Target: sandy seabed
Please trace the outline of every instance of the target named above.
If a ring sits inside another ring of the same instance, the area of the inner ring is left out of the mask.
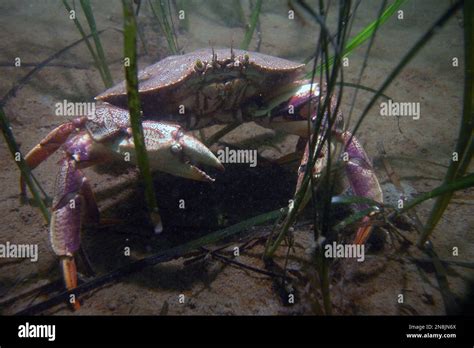
[[[291,197],[296,180],[294,167],[274,168],[229,165],[213,184],[194,183],[164,175],[156,176],[157,194],[165,221],[174,226],[173,231],[160,236],[151,235],[146,223],[143,190],[137,187],[136,174],[132,169],[117,176],[85,170],[96,192],[102,217],[123,220],[120,224],[83,230],[82,243],[96,272],[102,274],[137,259],[200,236],[216,228],[221,220],[232,223],[284,206]],[[463,73],[463,49],[462,28],[457,17],[451,19],[404,70],[386,92],[395,101],[420,103],[420,119],[381,117],[377,106],[372,109],[358,135],[374,164],[388,202],[397,198],[380,160],[381,143],[389,156],[404,157],[390,160],[408,194],[427,192],[441,183],[446,168],[429,164],[426,160],[448,165],[456,141],[462,109]],[[295,251],[288,266],[295,283],[296,302],[292,305],[285,304],[273,281],[267,276],[224,263],[216,258],[206,257],[191,263],[178,259],[145,269],[82,296],[82,309],[76,314],[314,314],[311,293],[311,272],[305,273],[312,235],[308,223],[295,227]],[[445,314],[445,308],[433,267],[428,263],[412,263],[407,257],[426,258],[416,247],[409,247],[397,258],[388,239],[383,245],[369,250],[364,262],[341,260],[333,269],[332,294],[335,313],[352,315]],[[25,153],[64,120],[54,115],[54,104],[64,101],[92,101],[104,88],[85,45],[81,44],[63,54],[37,73],[6,104],[5,109],[15,136]],[[0,144],[0,243],[33,244],[38,246],[38,260],[0,259],[0,302],[59,279],[60,273],[57,260],[49,244],[48,228],[37,208],[19,203],[19,172],[3,140]],[[0,5],[0,72],[0,94],[4,96],[31,68],[28,63],[37,64],[80,37],[61,2],[3,1]],[[362,84],[376,89],[403,55],[441,14],[449,2],[415,0],[403,4],[404,19],[393,17],[381,28],[372,50]],[[261,18],[261,52],[301,62],[312,53],[318,28],[310,21],[288,20],[286,2],[264,2]],[[456,194],[432,237],[434,248],[442,260],[467,262],[474,259],[472,189]],[[190,7],[190,32],[179,34],[179,43],[185,52],[212,45],[226,47],[243,39],[244,29],[230,26],[216,11],[226,11],[211,2]],[[109,28],[101,36],[114,81],[124,79],[121,65],[122,47],[122,21],[120,6],[97,1],[93,3],[98,28]],[[269,159],[280,157],[294,150],[296,138],[275,133],[247,123],[223,138],[230,144],[246,143],[258,146],[260,155]],[[149,12],[139,17],[147,47],[146,54],[139,44],[141,68],[169,55],[166,44]],[[459,304],[466,295],[466,282],[474,277],[472,269],[449,264],[447,274],[451,292]],[[61,155],[57,153],[33,172],[46,191],[52,196],[57,162]],[[377,15],[378,2],[362,2],[354,22],[353,33],[358,32]],[[365,53],[366,44],[350,55],[349,66],[344,68],[345,80],[355,82]],[[12,314],[51,295],[43,293],[0,306],[1,314]],[[264,246],[260,243],[244,251],[237,261],[263,269],[261,258]],[[354,109],[354,117],[360,114],[372,94],[361,91]],[[429,201],[416,208],[420,220],[425,222],[433,202]],[[46,310],[47,314],[72,314],[67,305],[61,304]],[[342,108],[349,111],[353,89],[346,88]],[[416,241],[417,233],[409,225],[403,232],[408,240]],[[271,228],[266,226],[252,229],[256,235],[266,233]],[[11,66],[18,56],[24,65],[18,68]],[[179,199],[186,199],[186,209],[178,209]],[[130,246],[131,257],[124,257],[123,249]],[[283,247],[276,259],[281,262],[286,251]],[[459,58],[459,67],[452,66],[453,58]],[[398,303],[399,294],[404,294],[404,304]],[[183,305],[178,301],[181,294],[186,297]],[[453,247],[458,248],[459,256],[453,256]]]

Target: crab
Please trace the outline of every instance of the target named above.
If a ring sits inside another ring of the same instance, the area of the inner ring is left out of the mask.
[[[315,107],[307,107],[325,98],[325,88],[302,78],[304,68],[303,64],[255,52],[232,49],[203,49],[179,56],[170,56],[140,71],[138,75],[145,145],[152,171],[159,171],[194,180],[211,182],[215,180],[201,168],[207,166],[223,170],[223,165],[208,147],[188,132],[216,124],[236,124],[253,121],[260,125],[298,135],[304,138],[308,138],[308,116],[314,125],[318,117]],[[54,129],[24,157],[32,170],[61,147],[63,154],[56,179],[49,233],[53,251],[59,257],[66,289],[71,290],[77,286],[77,273],[74,258],[80,247],[81,226],[86,221],[98,222],[99,210],[90,185],[82,169],[111,161],[121,162],[127,154],[131,163],[135,164],[135,152],[128,111],[126,83],[122,82],[97,96],[94,115],[81,116]],[[333,127],[331,131],[337,141],[345,145],[349,157],[345,167],[348,180],[354,194],[367,197],[382,203],[381,190],[369,158],[357,139],[340,127]],[[309,159],[309,149],[307,145],[298,172],[298,190]],[[357,232],[356,243],[364,243],[370,233],[370,227],[361,227]],[[319,158],[313,170],[313,174],[316,178],[323,170],[325,158]],[[342,121],[342,114],[338,113],[337,118],[339,126]],[[162,226],[158,224],[156,229],[161,230]]]

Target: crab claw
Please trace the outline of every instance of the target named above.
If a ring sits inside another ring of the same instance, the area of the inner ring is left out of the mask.
[[[179,125],[165,122],[145,121],[142,124],[147,152],[149,157],[151,169],[194,180],[211,182],[215,180],[205,172],[196,166],[200,164],[210,166],[222,170],[224,167],[214,154],[203,144],[198,140],[192,136],[184,133]],[[133,138],[130,131],[128,136],[120,140],[118,144],[118,152],[123,155],[128,152],[131,161],[135,162],[135,155]]]

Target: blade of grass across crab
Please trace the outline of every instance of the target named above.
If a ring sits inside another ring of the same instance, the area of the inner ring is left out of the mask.
[[[80,0],[80,3],[89,25],[94,42],[95,43],[97,56],[104,74],[104,83],[108,89],[113,85],[113,80],[106,61],[104,52],[98,32],[96,28],[96,24],[92,9],[89,0]]]
[[[473,134],[474,114],[474,27],[473,19],[474,15],[474,4],[469,1],[465,1],[463,10],[464,16],[464,34],[465,70],[463,110],[461,123],[455,151],[458,157],[455,161],[453,157],[445,175],[444,182],[446,184],[453,183],[455,179],[464,175],[473,156],[474,152],[474,138]],[[437,224],[440,220],[452,197],[453,190],[444,194],[436,200],[418,243],[419,246],[423,246],[433,232]]]
[[[271,234],[266,243],[264,254],[264,259],[268,260],[272,258],[277,249],[287,234],[289,229],[295,221],[298,210],[306,195],[307,188],[310,181],[311,175],[307,174],[311,171],[308,170],[311,164],[311,159],[309,157],[301,187],[295,194],[289,205],[288,214],[285,218],[279,232],[274,241],[273,240],[273,234]],[[316,51],[318,53],[314,56],[315,62],[319,57],[321,39],[319,39]],[[313,65],[313,71],[311,83],[313,84],[315,73],[316,61]],[[318,118],[316,126],[314,128],[314,132],[316,133],[321,121]],[[314,148],[312,142],[309,151],[311,156],[314,152]],[[321,31],[319,37],[321,37],[327,30],[321,25],[323,29]]]
[[[335,184],[335,179],[331,172],[333,158],[337,158],[336,148],[334,152],[330,149],[327,154],[327,162],[325,172],[321,181],[326,189],[322,191],[322,196],[321,204],[316,204],[315,189],[315,181],[311,172],[305,174],[310,176],[311,192],[311,196],[314,207],[319,208],[321,218],[317,219],[314,213],[314,220],[319,226],[314,228],[314,235],[315,241],[319,240],[319,236],[332,239],[331,232],[332,225],[331,221],[332,217],[331,212],[331,199],[333,195]],[[339,7],[339,13],[336,39],[337,47],[334,58],[335,62],[330,72],[328,65],[325,70],[328,93],[330,97],[333,95],[338,77],[339,75],[342,83],[344,82],[344,72],[341,64],[343,56],[342,52],[348,37],[349,31],[349,27],[344,23],[348,23],[351,13],[351,2],[342,2]],[[329,270],[330,264],[329,260],[324,257],[324,252],[322,248],[316,248],[316,266],[320,275],[321,289],[325,311],[327,315],[332,315],[332,308]],[[324,101],[327,106],[323,106],[323,115],[327,107],[328,121],[328,129],[331,129],[336,119],[341,102],[343,91],[342,87],[337,95],[335,108],[333,108],[329,98]],[[329,50],[327,46],[327,39],[331,33],[327,32],[327,36],[323,38],[323,45],[322,58],[324,62],[328,62]],[[326,131],[323,137],[329,148],[330,148],[332,132]],[[316,153],[318,157],[322,148],[322,144]],[[311,162],[313,167],[316,162],[314,157]],[[317,69],[314,69],[313,76],[315,75]],[[322,82],[322,75],[320,78],[320,85]],[[316,131],[314,136],[319,136]],[[320,8],[322,10],[322,0]],[[313,141],[316,143],[317,139]]]
[[[331,138],[330,132],[319,132],[322,124],[322,118],[318,118],[311,134],[309,145],[309,157],[302,183],[292,202],[289,206],[289,210],[279,234],[273,244],[270,238],[265,248],[264,258],[271,258],[288,233],[289,229],[295,222],[302,203],[305,199],[309,184],[311,188],[311,196],[315,209],[313,214],[314,222],[314,237],[317,242],[320,235],[328,236],[331,217],[329,213],[334,180],[327,175],[331,170],[331,155],[328,153],[326,172],[321,181],[325,182],[327,190],[323,194],[323,198],[316,203],[314,195],[315,184],[312,173],[312,169],[320,155],[325,142],[330,142]],[[317,114],[328,114],[328,129],[334,123],[340,103],[341,96],[337,96],[336,105],[334,109],[331,102],[337,77],[340,73],[343,82],[341,67],[342,49],[347,36],[347,27],[342,24],[346,21],[350,11],[350,3],[340,3],[337,34],[332,36],[325,22],[326,11],[323,0],[319,0],[319,15],[302,1],[300,3],[313,17],[321,27],[320,34],[313,63],[313,69],[311,73],[311,85],[315,81],[317,61],[320,55],[322,61],[327,61],[329,54],[329,45],[336,52],[335,63],[330,70],[327,64],[324,72],[327,83],[326,91],[327,95],[323,103],[320,94],[317,106]],[[330,265],[328,261],[324,259],[322,248],[316,248],[314,253],[316,270],[319,276],[321,292],[323,299],[324,313],[331,316],[332,310],[329,269]],[[308,119],[308,132],[311,133],[310,117]],[[319,80],[321,85],[323,77],[321,73]],[[320,218],[315,218],[318,213]]]
[[[244,50],[248,50],[251,41],[258,21],[261,9],[262,4],[262,0],[257,0],[253,8],[249,25],[246,31],[243,41],[241,42],[240,49]]]
[[[124,57],[129,58],[130,64],[125,66],[126,83],[127,85],[128,105],[130,113],[130,118],[138,166],[145,185],[145,196],[151,219],[154,225],[155,232],[159,233],[163,228],[158,208],[147,154],[145,146],[142,124],[141,123],[141,112],[138,88],[137,66],[136,53],[136,21],[133,9],[133,2],[130,0],[122,0],[124,21]]]
[[[286,213],[287,208],[282,208],[259,215],[220,230],[211,233],[181,245],[176,246],[158,253],[133,262],[104,275],[96,277],[92,280],[79,285],[78,287],[71,291],[65,291],[47,300],[31,306],[18,312],[14,315],[31,315],[39,313],[52,307],[66,300],[73,293],[78,296],[130,274],[141,270],[147,267],[172,260],[183,256],[202,247],[213,244],[238,235],[254,226],[261,225],[268,222],[277,220],[281,215]]]
[[[310,142],[309,157],[302,183],[299,190],[295,195],[288,214],[276,239],[273,243],[269,241],[266,246],[264,258],[271,258],[285,237],[289,229],[294,222],[299,211],[310,182],[313,193],[313,182],[312,169],[322,149],[322,145],[327,139],[329,131],[322,135],[322,141],[318,141],[320,128],[322,124],[322,118],[317,118],[316,124],[313,128],[312,141]],[[336,52],[336,63],[329,72],[329,65],[325,65],[326,80],[328,81],[327,88],[327,96],[331,95],[336,81],[337,74],[341,67],[342,53],[341,47],[343,40],[338,45],[325,23],[324,16],[319,15],[301,0],[300,5],[307,10],[321,27],[320,38],[318,42],[317,54],[314,57],[314,63],[311,78],[312,84],[316,74],[317,59],[320,53],[323,59],[328,57],[329,47],[329,43]],[[324,103],[318,102],[318,114],[325,114],[332,115],[328,118],[334,118],[337,112],[337,106],[335,110],[330,110],[330,104],[328,101],[332,98],[326,97]],[[344,35],[342,31],[343,26],[338,25],[338,30],[337,39],[341,35],[342,40]],[[347,13],[347,8],[348,4],[343,3],[340,14]],[[324,6],[320,0],[320,11]],[[308,129],[310,129],[309,118],[308,119]],[[326,199],[330,199],[330,194]],[[341,20],[342,16],[338,18]]]
[[[0,127],[2,131],[3,135],[8,146],[12,156],[20,170],[21,174],[23,177],[35,201],[47,223],[49,226],[50,220],[50,214],[44,202],[41,198],[36,186],[32,179],[31,173],[30,169],[24,160],[23,156],[20,151],[17,143],[12,132],[7,118],[4,112],[2,107],[0,105]]]
[[[324,177],[327,181],[324,186],[330,188],[329,190],[325,189],[325,194],[323,198],[325,208],[321,216],[323,217],[319,220],[323,220],[323,235],[330,233],[331,224],[330,223],[330,208],[332,204],[345,203],[355,203],[364,201],[370,205],[379,206],[376,202],[370,200],[364,197],[347,197],[344,199],[335,199],[333,196],[333,189],[334,181],[331,183],[330,179],[331,175],[329,174],[331,165],[331,158],[340,158],[340,153],[341,147],[339,147],[339,152],[336,148],[333,155],[331,150],[328,153],[328,169]],[[366,66],[371,47],[374,41],[376,35],[379,22],[377,19],[375,22],[375,27],[370,37],[369,46],[365,54],[363,65],[360,72],[358,81],[356,84],[344,83],[343,70],[340,71],[341,78],[341,82],[336,82],[336,85],[355,87],[359,87],[354,95],[351,110],[354,104],[358,89],[363,89],[375,92],[375,90],[360,85],[361,77]],[[346,39],[351,29],[359,3],[357,3],[353,11],[346,13],[346,16],[339,20],[339,25],[342,25],[337,34],[338,42],[343,42],[341,45],[342,56],[344,57],[344,52],[342,48],[345,44]],[[377,18],[380,19],[384,10],[386,1],[383,1],[380,9]],[[343,90],[342,87],[338,95],[338,101],[337,108],[339,107],[340,99]],[[329,64],[324,64],[326,75],[328,75]],[[328,127],[331,128],[332,116],[328,119],[330,123]],[[325,63],[329,60],[326,54],[324,58]],[[350,22],[348,29],[344,23]],[[340,33],[343,32],[342,41],[340,38]],[[349,118],[346,123],[350,123],[350,113]],[[350,10],[350,8],[345,7],[346,11]],[[336,164],[336,168],[340,161],[339,159]],[[328,138],[328,143],[330,143],[330,139]],[[336,109],[333,114],[337,113]],[[311,192],[314,192],[313,187]],[[314,238],[317,238],[316,233]],[[310,9],[307,11],[311,13]]]
[[[66,0],[63,0],[63,4],[70,15],[79,32],[84,40],[91,55],[94,61],[94,63],[99,72],[104,83],[105,87],[107,87],[107,82],[105,74],[103,70],[102,64],[100,62],[98,57],[93,48],[91,43],[90,43],[86,34],[81,24],[77,18],[77,15],[74,13],[73,17],[72,15],[73,11],[75,12],[70,6]]]

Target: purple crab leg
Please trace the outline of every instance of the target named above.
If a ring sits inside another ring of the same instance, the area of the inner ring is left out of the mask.
[[[96,224],[99,220],[99,212],[94,195],[87,179],[79,168],[79,164],[74,157],[76,155],[82,151],[84,154],[84,149],[92,140],[87,135],[83,134],[73,138],[71,143],[67,142],[66,156],[59,161],[60,168],[56,178],[49,235],[52,248],[56,255],[60,256],[60,262],[66,289],[70,290],[77,287],[77,271],[74,256],[80,247],[80,234],[84,218]],[[73,304],[74,309],[80,309],[80,303],[77,299]],[[93,162],[86,162],[81,164],[82,168],[93,164]]]
[[[377,202],[382,203],[383,199],[382,191],[377,178],[373,169],[371,161],[363,148],[357,138],[353,136],[349,131],[341,133],[335,135],[338,140],[346,145],[347,158],[346,171],[352,189],[355,195],[369,198]]]
[[[342,133],[333,132],[337,141],[346,145],[345,149],[347,160],[345,163],[345,171],[347,179],[354,195],[369,198],[379,203],[383,203],[383,194],[369,158],[357,138],[351,136],[351,133],[346,131]],[[357,231],[354,243],[359,244],[364,244],[370,235],[372,230],[372,226],[368,225],[370,218],[366,216],[362,221],[364,226],[360,227]],[[328,148],[325,142],[322,148],[320,157],[316,159],[312,172],[313,177],[317,179],[325,167],[328,152]],[[296,191],[300,189],[309,159],[309,143],[308,141],[298,172],[298,177]],[[308,190],[299,209],[303,209],[309,199],[309,190]],[[364,204],[359,204],[357,208],[360,210],[366,209],[368,206]]]
[[[306,139],[308,135],[308,117],[311,117],[311,125],[314,126],[318,117],[323,117],[320,127],[328,129],[328,115],[317,115],[317,103],[325,98],[325,89],[316,84],[311,85],[308,81],[302,81],[291,98],[285,100],[272,111],[270,118],[265,120],[267,126],[299,135]],[[381,189],[370,160],[360,143],[349,131],[341,132],[336,130],[343,125],[342,113],[339,111],[335,121],[335,125],[332,129],[332,133],[337,141],[345,145],[345,155],[343,159],[347,159],[345,167],[346,176],[354,195],[368,198],[383,204],[383,197]],[[315,165],[312,169],[312,175],[317,178],[325,167],[327,155],[329,150],[326,144],[323,145],[320,157],[316,160]],[[367,225],[370,217],[364,217],[363,223],[368,226],[359,228],[356,234],[355,243],[363,244],[368,238],[373,228]],[[308,142],[299,168],[297,186],[297,192],[301,186],[309,157],[309,142]],[[337,101],[334,95],[330,102],[331,111],[336,109]],[[309,198],[307,191],[300,208],[304,207]],[[359,204],[357,209],[364,210],[368,206]]]
[[[347,162],[345,168],[346,174],[352,190],[355,196],[359,196],[369,198],[379,203],[383,203],[383,194],[378,180],[373,169],[372,163],[357,138],[347,131],[342,133],[336,134],[336,138],[345,145],[345,150],[347,153]],[[363,226],[358,228],[354,242],[356,244],[364,244],[369,237],[372,231],[372,226],[367,224],[370,219],[367,215],[362,221]],[[359,204],[357,209],[362,210],[368,208],[367,204]]]

